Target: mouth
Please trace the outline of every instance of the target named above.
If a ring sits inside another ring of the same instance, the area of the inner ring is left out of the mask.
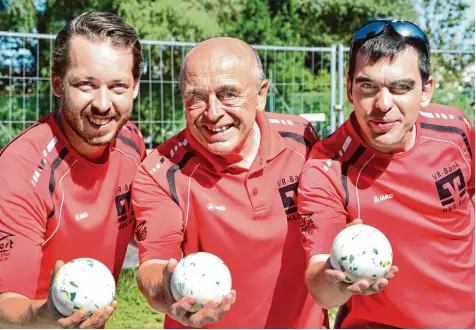
[[[113,121],[113,117],[103,118],[96,117],[90,116],[86,116],[87,119],[90,124],[94,127],[103,127],[107,125],[111,122]]]
[[[373,128],[378,131],[383,131],[383,132],[391,130],[397,123],[397,121],[383,120],[370,120],[370,123]]]
[[[225,133],[231,128],[235,125],[233,124],[228,124],[230,125],[225,125],[218,127],[212,126],[208,126],[204,125],[204,126],[209,133],[213,135],[216,134]]]

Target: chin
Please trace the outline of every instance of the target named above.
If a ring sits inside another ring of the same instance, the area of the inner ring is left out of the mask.
[[[101,136],[87,137],[83,136],[82,138],[84,142],[85,142],[89,145],[94,146],[102,146],[107,145],[111,142],[115,135],[115,133],[109,133],[109,134]]]
[[[236,146],[235,145],[231,145],[227,143],[215,143],[211,144],[207,144],[206,147],[209,151],[217,155],[224,155],[231,154],[236,148]]]

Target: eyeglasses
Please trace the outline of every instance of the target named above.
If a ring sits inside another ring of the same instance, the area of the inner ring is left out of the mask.
[[[353,38],[353,42],[362,40],[366,40],[374,38],[378,36],[385,31],[388,26],[391,26],[396,33],[403,37],[406,37],[418,39],[427,42],[427,38],[424,32],[416,25],[412,23],[407,21],[395,20],[378,20],[369,23],[365,25],[356,32]]]

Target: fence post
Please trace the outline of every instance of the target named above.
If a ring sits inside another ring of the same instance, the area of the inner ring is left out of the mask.
[[[339,44],[338,49],[338,74],[339,78],[338,85],[338,103],[335,108],[338,112],[338,126],[341,126],[344,122],[344,114],[343,110],[344,104],[344,83],[345,79],[344,72],[344,48],[342,44]]]
[[[331,47],[330,79],[330,129],[332,134],[336,129],[336,119],[335,108],[336,76],[336,46],[334,43]]]
[[[273,83],[273,71],[271,70],[269,70],[269,78],[268,83],[269,85],[268,90],[270,98],[269,99],[270,104],[269,107],[270,112],[275,112],[275,101]]]

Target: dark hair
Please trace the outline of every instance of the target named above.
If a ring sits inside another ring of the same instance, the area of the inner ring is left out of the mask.
[[[119,17],[113,14],[105,12],[96,12],[92,11],[83,13],[67,23],[58,34],[55,40],[54,47],[51,58],[51,63],[52,71],[58,74],[63,78],[69,65],[69,56],[70,40],[76,36],[83,36],[92,41],[103,41],[108,39],[114,47],[118,47],[132,50],[133,60],[133,76],[136,81],[140,79],[141,74],[143,70],[143,59],[140,41],[136,31]]]
[[[381,34],[373,38],[367,39],[361,39],[356,41],[353,39],[350,43],[350,49],[349,68],[348,72],[351,82],[353,81],[357,54],[360,53],[367,58],[369,64],[373,64],[382,59],[388,59],[392,63],[397,55],[409,46],[417,52],[420,75],[422,80],[422,84],[426,83],[430,74],[430,49],[428,40],[425,41],[421,39],[400,36],[389,24]]]

